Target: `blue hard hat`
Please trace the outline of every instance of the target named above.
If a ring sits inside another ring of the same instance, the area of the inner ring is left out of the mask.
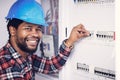
[[[40,4],[34,0],[17,0],[11,7],[6,18],[8,20],[12,20],[10,19],[16,18],[24,21],[27,22],[34,24],[42,25],[43,26],[47,26],[47,24],[45,20],[44,12]]]

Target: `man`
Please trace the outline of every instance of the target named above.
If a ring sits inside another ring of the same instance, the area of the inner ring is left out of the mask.
[[[34,80],[35,78],[35,74],[36,72],[40,72],[46,74],[48,74],[58,72],[65,63],[73,47],[73,44],[79,39],[83,37],[85,37],[89,35],[89,33],[84,27],[82,24],[75,26],[72,30],[70,35],[68,39],[64,40],[61,46],[60,47],[59,53],[57,56],[47,59],[49,58],[43,57],[38,57],[37,55],[33,54],[36,50],[39,42],[41,40],[42,34],[42,28],[46,26],[48,26],[47,25],[44,19],[44,15],[43,10],[40,4],[39,4],[34,0],[17,0],[12,6],[10,9],[8,14],[6,18],[8,21],[7,27],[8,29],[9,35],[9,39],[7,43],[0,51],[0,80]]]

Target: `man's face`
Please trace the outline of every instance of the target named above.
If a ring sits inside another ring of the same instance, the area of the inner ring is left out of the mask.
[[[38,44],[42,35],[42,31],[41,27],[37,25],[24,22],[23,23],[19,25],[18,29],[16,31],[16,37],[15,35],[16,39],[15,38],[16,42],[16,43],[19,48],[23,51],[28,53],[33,54],[37,49]]]

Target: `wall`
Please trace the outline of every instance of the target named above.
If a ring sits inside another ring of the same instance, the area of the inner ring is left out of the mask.
[[[2,0],[0,2],[0,29],[1,27],[0,32],[0,48],[4,45],[5,45],[8,39],[7,27],[6,26],[7,24],[5,18],[9,9],[11,5],[15,0],[10,0],[12,1],[6,0],[8,1]],[[8,3],[9,3],[9,4],[8,5]]]

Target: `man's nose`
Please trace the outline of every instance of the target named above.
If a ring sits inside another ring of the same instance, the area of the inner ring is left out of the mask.
[[[40,33],[41,32],[39,32],[35,29],[33,29],[31,33],[33,36],[39,37]]]

